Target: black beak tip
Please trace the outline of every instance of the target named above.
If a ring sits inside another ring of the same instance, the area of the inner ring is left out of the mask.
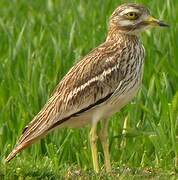
[[[162,21],[159,21],[159,26],[164,27],[169,27],[171,26],[167,24]]]

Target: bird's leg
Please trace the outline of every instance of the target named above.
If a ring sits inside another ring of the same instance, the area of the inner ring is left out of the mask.
[[[102,125],[99,136],[100,138],[101,143],[103,148],[104,153],[104,157],[106,172],[109,172],[107,173],[111,172],[112,168],[111,170],[110,158],[109,151],[108,134],[108,128],[107,130],[108,126],[108,120],[104,119],[106,120],[101,121]]]
[[[98,174],[99,170],[98,158],[97,151],[97,138],[98,140],[97,131],[97,123],[96,123],[93,125],[92,126],[90,133],[90,137],[91,149],[92,153],[93,165],[94,169]]]

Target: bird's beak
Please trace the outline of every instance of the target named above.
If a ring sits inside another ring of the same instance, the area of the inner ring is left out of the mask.
[[[158,26],[165,27],[169,27],[169,25],[160,20],[157,19],[151,16],[150,16],[146,19],[145,23],[152,26]]]

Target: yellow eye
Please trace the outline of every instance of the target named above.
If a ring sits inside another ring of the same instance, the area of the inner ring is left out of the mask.
[[[138,15],[136,12],[130,12],[126,14],[127,19],[131,20],[135,20],[138,19],[139,16]]]

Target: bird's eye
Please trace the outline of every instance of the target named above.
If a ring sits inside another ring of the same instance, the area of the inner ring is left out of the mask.
[[[139,15],[135,12],[130,12],[126,14],[126,18],[130,20],[134,20],[138,19]]]

